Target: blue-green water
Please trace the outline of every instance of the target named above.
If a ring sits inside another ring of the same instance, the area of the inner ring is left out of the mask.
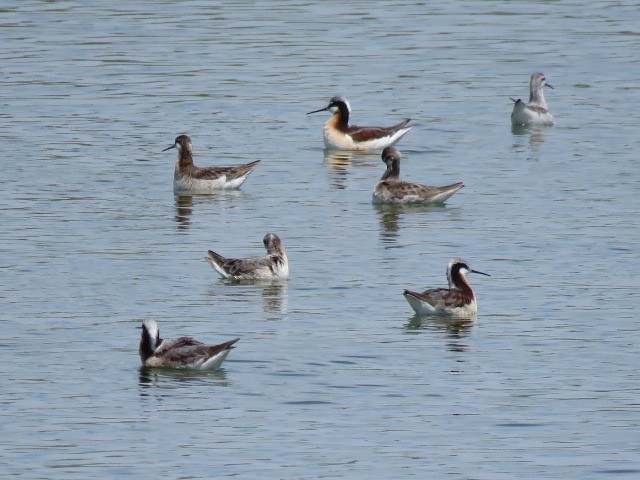
[[[0,135],[3,169],[0,244],[0,379],[0,467],[5,477],[44,478],[146,477],[187,478],[408,478],[504,479],[523,478],[637,478],[640,474],[639,272],[640,116],[640,9],[633,2],[450,2],[440,6],[411,2],[16,2],[0,8]],[[403,178],[435,185],[463,181],[466,186],[443,207],[393,210],[371,206],[371,193],[384,168],[378,154],[331,155],[323,153],[322,125],[327,115],[305,116],[338,93],[350,98],[355,124],[393,124],[409,116],[417,126],[400,142]],[[137,327],[144,318],[156,318],[165,337],[191,334],[211,343],[241,337],[221,371],[207,375],[139,371]],[[458,255],[492,277],[470,276],[479,300],[479,316],[472,326],[416,319],[401,290],[444,285],[446,263]],[[240,192],[214,196],[174,197],[171,184],[175,152],[160,153],[181,132],[192,136],[197,165],[231,164],[263,160]],[[261,255],[261,239],[268,230],[279,234],[288,250],[292,274],[286,285],[228,285],[201,259],[209,248],[227,255]],[[545,92],[557,126],[537,131],[511,131],[509,97],[527,97],[529,74],[542,70],[556,89]]]

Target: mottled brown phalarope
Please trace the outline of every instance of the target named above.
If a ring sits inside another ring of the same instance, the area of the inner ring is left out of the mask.
[[[380,204],[384,203],[403,204],[418,204],[443,203],[464,185],[460,182],[444,186],[430,186],[403,181],[399,179],[400,167],[400,160],[401,156],[399,151],[393,147],[386,147],[382,153],[382,160],[387,165],[387,169],[382,176],[375,188],[372,198],[373,203]]]
[[[222,278],[237,280],[261,280],[276,279],[283,280],[288,278],[289,272],[288,259],[283,245],[279,237],[272,233],[269,233],[262,239],[268,255],[261,257],[237,258],[226,258],[213,251],[209,250],[205,260],[220,274]]]
[[[258,160],[245,164],[229,166],[196,167],[193,162],[192,143],[190,138],[186,135],[179,135],[173,144],[162,151],[166,151],[174,148],[178,149],[178,159],[175,166],[173,187],[175,193],[182,193],[205,194],[221,190],[238,189],[243,184],[247,177],[260,161]]]
[[[198,370],[209,370],[219,368],[233,346],[239,339],[238,338],[216,345],[207,345],[191,337],[183,337],[172,339],[164,339],[160,338],[157,322],[152,319],[143,320],[139,352],[143,367],[159,367],[182,368]]]

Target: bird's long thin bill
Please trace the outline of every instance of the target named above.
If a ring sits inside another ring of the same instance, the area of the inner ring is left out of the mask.
[[[471,272],[484,275],[486,276],[490,276],[489,274],[475,270],[471,270]]]
[[[310,114],[316,113],[328,110],[329,107],[325,107],[314,111],[307,112],[307,115]]]
[[[175,143],[174,145],[172,145],[162,150],[162,152],[168,151],[169,150],[175,147]]]
[[[554,89],[554,88],[551,84],[545,83],[545,86],[550,87],[548,88]]]

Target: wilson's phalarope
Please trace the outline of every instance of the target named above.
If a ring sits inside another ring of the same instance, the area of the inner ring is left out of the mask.
[[[459,317],[474,317],[477,311],[477,304],[475,295],[466,277],[466,273],[476,273],[489,276],[485,273],[470,269],[466,261],[459,258],[453,258],[449,263],[447,269],[447,276],[449,288],[442,288],[428,289],[421,293],[405,290],[403,294],[417,315],[445,315]]]
[[[231,348],[240,339],[238,338],[216,345],[207,345],[190,337],[182,337],[174,339],[164,339],[160,338],[157,322],[151,319],[143,320],[139,354],[144,367],[160,367],[185,368],[199,370],[209,370],[218,368],[226,358]]]
[[[430,186],[403,181],[399,179],[400,167],[400,152],[393,147],[386,147],[382,153],[382,160],[387,165],[387,169],[382,176],[375,188],[372,198],[373,203],[415,204],[436,203],[443,203],[464,185],[460,182],[444,186]]]
[[[191,139],[186,135],[179,135],[175,140],[174,144],[166,148],[163,152],[174,148],[178,148],[178,159],[175,166],[173,187],[175,193],[210,193],[221,190],[238,189],[243,184],[247,177],[260,161],[260,159],[250,163],[232,166],[226,166],[198,167],[194,165],[193,160]]]
[[[349,125],[349,121],[351,110],[350,105],[346,98],[341,96],[332,97],[327,107],[306,113],[308,114],[329,110],[333,111],[333,116],[326,121],[323,132],[325,148],[343,150],[377,150],[393,145],[403,137],[413,126],[406,127],[410,119],[389,127],[365,127]]]
[[[514,102],[514,106],[511,116],[512,125],[528,125],[532,124],[547,125],[554,125],[553,115],[548,111],[546,102],[544,98],[543,89],[546,86],[553,89],[552,85],[547,83],[544,74],[540,73],[532,73],[530,81],[530,96],[527,105],[520,99],[510,99]]]
[[[205,259],[224,279],[244,280],[277,279],[284,280],[288,278],[289,272],[288,259],[283,245],[279,237],[275,234],[269,233],[262,239],[268,255],[262,257],[236,258],[226,258],[210,250]]]

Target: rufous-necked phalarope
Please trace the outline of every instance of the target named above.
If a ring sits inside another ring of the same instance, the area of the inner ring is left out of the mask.
[[[323,132],[325,148],[343,150],[377,150],[393,145],[403,137],[412,127],[407,125],[410,119],[389,127],[367,127],[348,125],[351,111],[350,105],[346,98],[341,96],[332,97],[327,107],[307,113],[309,114],[329,110],[333,111],[333,116],[326,121]]]
[[[387,165],[387,169],[382,176],[375,188],[372,198],[373,203],[414,204],[443,203],[464,185],[460,182],[444,186],[430,186],[403,181],[399,179],[400,167],[400,152],[393,147],[386,147],[382,153],[382,160]]]
[[[207,345],[191,337],[183,337],[172,339],[164,339],[160,338],[158,326],[156,320],[148,319],[142,322],[142,331],[139,349],[139,354],[144,367],[159,367],[182,368],[198,370],[209,370],[219,368],[233,346],[240,339],[238,338],[216,345]]]
[[[552,85],[547,83],[544,74],[540,73],[532,73],[530,81],[530,96],[527,105],[520,99],[510,99],[514,102],[514,106],[511,116],[512,125],[530,125],[534,124],[541,125],[554,125],[553,115],[548,111],[546,102],[544,98],[543,89],[546,86],[553,89]]]
[[[275,234],[269,233],[262,239],[268,255],[261,257],[237,258],[226,258],[210,250],[205,259],[223,278],[237,280],[264,280],[275,279],[284,280],[288,278],[289,272],[288,259],[283,245],[279,237]]]
[[[260,160],[245,164],[230,166],[196,167],[193,162],[192,145],[191,139],[186,135],[179,135],[173,144],[162,151],[166,151],[174,148],[178,148],[178,159],[175,166],[173,187],[175,193],[185,193],[204,194],[222,190],[237,189],[241,186]]]
[[[488,274],[471,269],[465,260],[458,258],[453,258],[449,263],[447,269],[447,276],[449,288],[442,288],[428,289],[421,293],[405,290],[403,294],[417,315],[442,315],[468,318],[475,316],[477,309],[476,297],[466,277],[466,273],[477,273],[488,276]]]

